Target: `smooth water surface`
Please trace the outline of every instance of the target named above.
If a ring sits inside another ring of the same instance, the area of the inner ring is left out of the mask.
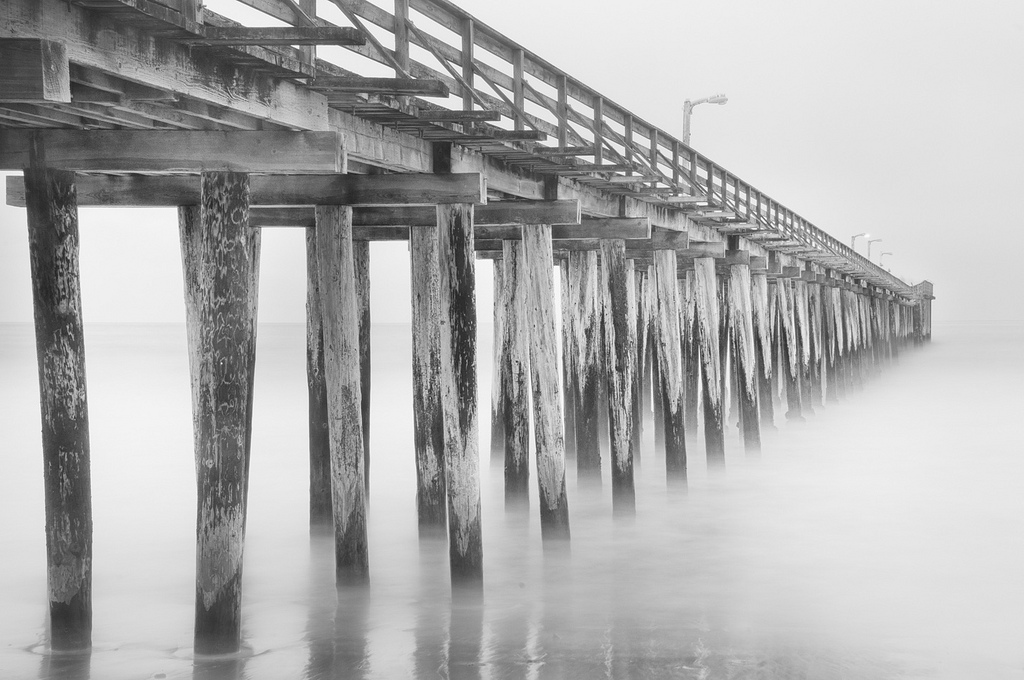
[[[689,440],[689,485],[685,493],[668,492],[663,464],[646,441],[638,469],[636,520],[612,520],[608,479],[601,490],[577,489],[571,460],[568,481],[572,537],[571,554],[542,551],[534,491],[529,516],[504,514],[501,476],[488,463],[489,328],[481,327],[480,374],[485,579],[483,601],[451,599],[445,546],[417,542],[412,438],[410,344],[407,325],[374,326],[369,592],[335,592],[330,540],[308,536],[304,329],[298,326],[260,326],[244,578],[244,654],[236,659],[195,662],[191,653],[194,563],[195,489],[185,332],[179,325],[86,327],[94,515],[94,650],[91,656],[64,658],[45,654],[46,607],[40,424],[32,327],[0,324],[0,677],[7,678],[621,678],[1024,678],[1024,450],[1018,432],[1024,412],[1024,326],[1008,324],[937,325],[931,346],[910,351],[841,402],[820,408],[804,423],[779,422],[778,432],[765,433],[762,457],[748,460],[732,433],[725,473],[707,475],[700,439]]]

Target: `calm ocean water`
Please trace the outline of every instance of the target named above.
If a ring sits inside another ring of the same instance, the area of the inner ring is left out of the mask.
[[[237,659],[195,664],[191,654],[194,564],[195,490],[185,332],[180,325],[86,327],[94,509],[94,651],[90,657],[63,660],[44,653],[46,599],[39,411],[32,329],[26,325],[0,325],[0,677],[7,678],[563,678],[1024,678],[1024,448],[1017,430],[1024,410],[1024,324],[939,324],[931,346],[908,352],[859,391],[798,424],[779,421],[779,432],[765,434],[763,456],[748,460],[732,434],[725,474],[707,475],[701,441],[689,441],[689,487],[685,494],[668,493],[663,465],[646,442],[638,475],[636,521],[612,520],[609,482],[599,491],[577,489],[571,462],[568,481],[572,531],[571,556],[542,553],[535,501],[529,517],[504,515],[499,472],[491,472],[482,446],[485,592],[482,603],[451,601],[444,547],[417,543],[408,326],[374,326],[369,592],[334,592],[331,546],[308,537],[304,328],[288,325],[260,326],[244,582],[244,655]],[[480,345],[481,443],[489,442],[490,341],[484,326]]]

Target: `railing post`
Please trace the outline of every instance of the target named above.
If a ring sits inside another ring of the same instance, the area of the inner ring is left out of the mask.
[[[461,36],[462,40],[462,48],[461,52],[462,60],[462,73],[463,79],[471,89],[474,84],[474,70],[473,66],[475,37],[475,25],[472,18],[468,17],[464,19]],[[473,103],[474,101],[470,90],[463,93],[463,109],[468,111],[473,109]]]
[[[556,110],[557,114],[557,139],[559,148],[565,148],[568,144],[568,127],[567,114],[568,110],[567,93],[567,76],[564,74],[557,74],[556,78],[557,102]]]
[[[525,53],[523,49],[517,48],[513,50],[512,58],[513,76],[513,102],[517,111],[514,117],[514,130],[522,130],[525,128],[525,119],[517,112],[525,110],[524,65],[525,57]]]
[[[595,95],[593,102],[594,130],[594,143],[595,149],[594,160],[595,164],[600,165],[603,161],[604,154],[603,150],[604,146],[604,135],[603,98],[599,95]]]

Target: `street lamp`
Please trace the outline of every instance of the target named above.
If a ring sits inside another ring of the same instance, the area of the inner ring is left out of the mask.
[[[891,255],[894,253],[890,252],[882,252],[880,256],[879,265],[882,265],[883,260],[886,255]]]
[[[857,238],[862,237],[870,237],[870,234],[868,232],[865,232],[854,235],[851,239],[851,248],[855,249],[855,243]]]
[[[871,245],[872,243],[882,241],[881,237],[874,239],[869,239],[867,243],[867,257],[870,262]]]
[[[683,129],[682,140],[688,147],[690,143],[690,120],[693,108],[704,103],[710,103],[719,105],[723,105],[727,103],[727,97],[723,94],[718,94],[693,101],[685,100],[683,108]]]

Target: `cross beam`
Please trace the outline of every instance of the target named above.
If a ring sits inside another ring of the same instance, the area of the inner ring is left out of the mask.
[[[447,175],[403,173],[378,175],[330,174],[253,174],[250,178],[251,205],[288,206],[340,205],[359,206],[414,205],[433,206],[439,204],[468,203],[481,204],[486,201],[484,178],[480,173],[456,173]],[[198,205],[200,201],[200,178],[196,176],[122,176],[110,177],[77,175],[76,182],[79,192],[78,206],[99,205],[142,206],[146,207]],[[7,178],[7,200],[9,205],[25,205],[24,181],[21,177],[11,176]],[[578,201],[558,201],[559,205],[573,203],[568,210],[578,215]],[[564,215],[564,205],[557,207]]]
[[[194,172],[224,170],[255,172],[339,172],[342,166],[342,136],[336,132],[130,130],[11,130],[0,130],[0,170],[21,170],[28,166],[28,155],[33,136],[38,136],[45,151],[47,166],[54,169],[81,171],[142,172]]]

